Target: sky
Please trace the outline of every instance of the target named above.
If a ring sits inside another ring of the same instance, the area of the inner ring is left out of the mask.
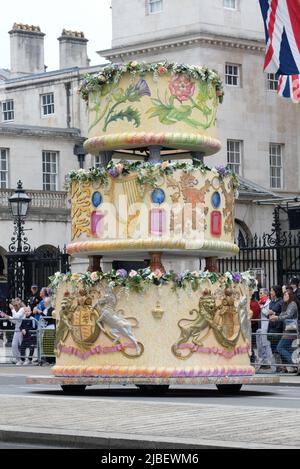
[[[45,43],[45,63],[48,67],[47,71],[59,69],[59,43],[57,39],[61,34],[63,29],[75,31],[83,31],[88,41],[88,55],[91,60],[91,65],[95,65],[106,62],[95,52],[99,50],[111,48],[111,0],[85,0],[82,2],[67,0],[10,0],[5,2],[4,13],[1,14],[0,27],[0,68],[10,68],[10,37],[8,33],[11,30],[14,23],[23,23],[38,26],[40,26],[42,32],[46,34],[44,39]]]

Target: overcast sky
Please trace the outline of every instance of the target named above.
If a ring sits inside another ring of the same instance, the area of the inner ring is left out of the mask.
[[[88,41],[88,55],[91,60],[91,66],[105,62],[103,58],[96,54],[96,50],[106,49],[111,47],[111,0],[86,0],[82,1],[70,0],[6,0],[1,16],[0,25],[0,68],[10,68],[9,30],[11,30],[14,22],[29,24],[40,26],[41,30],[46,34],[45,39],[45,65],[48,65],[48,70],[55,70],[59,68],[59,45],[57,38],[61,35],[63,28],[70,30],[83,31]]]

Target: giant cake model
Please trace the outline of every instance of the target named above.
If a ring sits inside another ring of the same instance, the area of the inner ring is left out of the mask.
[[[234,202],[237,185],[236,177],[223,167],[208,168],[202,159],[219,151],[220,143],[216,137],[216,109],[223,96],[221,81],[216,72],[203,67],[167,63],[149,64],[133,62],[128,64],[106,66],[98,75],[88,76],[82,83],[80,91],[88,106],[89,122],[89,137],[85,144],[87,153],[99,156],[102,164],[96,168],[71,172],[68,179],[72,208],[72,234],[68,252],[74,256],[89,258],[89,271],[82,273],[55,274],[51,282],[56,294],[57,335],[56,340],[57,362],[52,371],[56,377],[77,379],[76,383],[112,382],[133,383],[138,385],[207,382],[208,377],[216,383],[246,382],[255,372],[249,361],[251,338],[249,299],[255,284],[249,273],[218,273],[218,257],[236,254],[239,248],[234,244]],[[129,268],[107,269],[108,262],[125,262]],[[144,269],[130,269],[130,262],[144,263]]]

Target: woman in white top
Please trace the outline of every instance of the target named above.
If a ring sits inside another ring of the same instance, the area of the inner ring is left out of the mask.
[[[260,298],[259,303],[261,311],[261,323],[260,327],[256,332],[256,338],[257,350],[258,362],[256,368],[257,372],[262,365],[269,367],[271,366],[271,371],[276,372],[275,360],[272,351],[270,342],[268,338],[269,317],[270,311],[269,312],[270,299],[268,290],[265,288],[261,288],[259,294]]]
[[[22,321],[25,317],[25,312],[24,308],[25,306],[19,298],[15,298],[9,305],[12,313],[12,317],[2,312],[1,316],[6,318],[10,320],[11,322],[15,324],[15,329],[12,342],[12,350],[13,360],[18,366],[22,364],[20,352],[20,348],[22,341],[23,336],[20,328]]]

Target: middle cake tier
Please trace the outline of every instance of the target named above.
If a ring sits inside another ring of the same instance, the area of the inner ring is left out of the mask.
[[[220,256],[237,253],[238,248],[234,243],[234,223],[235,177],[223,168],[192,167],[192,163],[170,163],[166,161],[157,165],[124,162],[112,163],[105,169],[92,169],[86,172],[82,170],[71,173],[69,178],[72,208],[72,241],[68,246],[68,252],[77,256],[88,256],[106,252],[123,254],[137,252],[162,251],[202,257],[211,256]]]

